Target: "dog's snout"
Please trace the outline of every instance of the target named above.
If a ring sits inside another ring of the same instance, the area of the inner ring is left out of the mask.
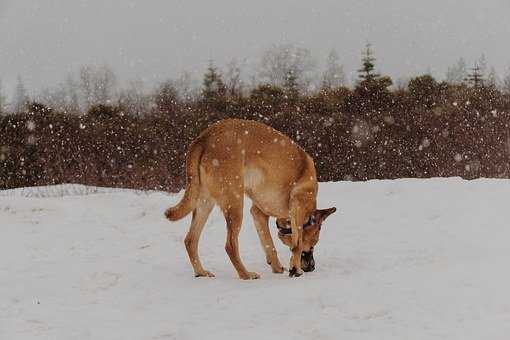
[[[301,268],[306,272],[310,272],[314,270],[315,268],[315,262],[313,256],[313,251],[311,250],[307,252],[302,252],[301,259]]]

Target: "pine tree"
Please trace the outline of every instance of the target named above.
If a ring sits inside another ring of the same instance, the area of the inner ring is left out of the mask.
[[[322,85],[323,88],[336,88],[345,85],[345,74],[342,65],[339,64],[339,57],[336,51],[334,49],[329,52],[326,64],[326,68],[323,74]]]
[[[362,68],[358,70],[360,82],[371,82],[377,79],[381,75],[374,73],[375,65],[374,63],[376,59],[373,55],[373,52],[371,48],[371,44],[367,43],[365,49],[362,54]]]
[[[207,101],[209,100],[213,100],[220,97],[224,97],[226,93],[226,87],[224,83],[220,74],[217,69],[214,65],[212,61],[210,61],[206,72],[204,76],[203,83],[202,94],[203,98]]]
[[[23,111],[26,107],[29,101],[29,99],[26,88],[22,79],[21,76],[18,76],[17,83],[13,99],[13,111],[15,112],[19,112]]]

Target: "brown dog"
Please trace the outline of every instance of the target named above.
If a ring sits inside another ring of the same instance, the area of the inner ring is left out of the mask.
[[[321,223],[337,209],[316,210],[316,199],[318,186],[313,159],[288,137],[268,126],[254,121],[231,119],[227,119],[214,124],[204,131],[190,144],[186,158],[186,170],[187,182],[184,197],[176,206],[168,209],[165,214],[170,221],[177,221],[193,211],[191,226],[185,240],[185,245],[196,276],[214,276],[211,272],[204,270],[198,255],[198,242],[205,223],[213,207],[217,204],[223,212],[227,226],[226,250],[241,279],[259,279],[259,274],[247,271],[240,258],[238,239],[243,217],[243,204],[245,193],[253,202],[251,210],[257,232],[266,255],[267,262],[275,273],[282,273],[284,269],[279,261],[268,226],[269,216],[276,217],[280,228],[279,237],[283,243],[290,247],[292,254],[289,268],[290,276],[299,276],[303,273],[302,266],[307,271],[313,270],[313,248],[318,241]]]

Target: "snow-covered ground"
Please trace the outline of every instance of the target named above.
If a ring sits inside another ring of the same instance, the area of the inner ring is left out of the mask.
[[[316,254],[317,270],[297,279],[270,273],[246,207],[245,222],[241,238],[241,254],[248,269],[262,274],[262,279],[253,281],[238,280],[224,250],[225,226],[219,211],[213,212],[201,240],[201,255],[205,268],[217,274],[215,279],[195,279],[182,242],[190,219],[172,224],[164,219],[163,211],[181,197],[165,194],[66,186],[0,192],[0,339],[258,339],[508,339],[510,332],[510,208],[510,180],[487,180],[434,179],[424,180],[371,181],[364,183],[329,183],[320,185],[320,207],[336,206],[340,210],[326,222]],[[289,253],[276,238],[282,263],[288,264]]]

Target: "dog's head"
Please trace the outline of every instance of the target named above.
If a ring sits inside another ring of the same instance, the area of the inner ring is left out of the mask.
[[[317,210],[312,214],[307,222],[302,226],[303,238],[303,250],[301,256],[301,267],[303,271],[308,272],[315,270],[315,263],[313,255],[313,251],[315,246],[318,242],[322,224],[328,216],[335,212],[337,208],[331,207],[333,208]],[[278,236],[283,243],[291,248],[292,246],[292,233],[290,220],[284,219],[277,219],[276,223],[279,231]]]

